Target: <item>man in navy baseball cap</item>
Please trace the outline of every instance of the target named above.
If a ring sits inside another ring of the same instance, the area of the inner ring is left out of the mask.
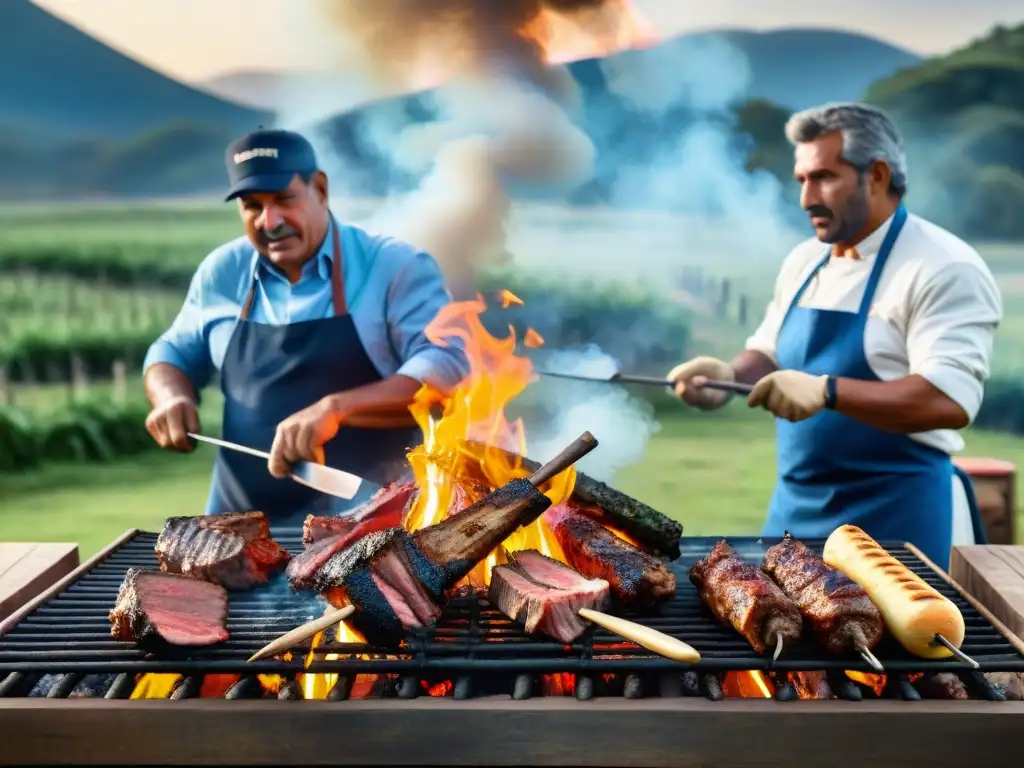
[[[309,141],[299,134],[291,131],[261,129],[244,136],[232,143],[226,151],[226,162],[230,187],[226,200],[231,200],[246,193],[277,193],[290,185],[296,175],[306,181],[319,170],[314,150]]]
[[[150,348],[144,366],[145,388],[152,408],[145,425],[159,446],[185,451],[194,448],[188,434],[199,432],[198,394],[217,374],[224,398],[220,436],[233,442],[269,451],[268,461],[226,450],[216,454],[207,513],[260,510],[280,525],[301,525],[307,514],[339,514],[368,497],[370,482],[351,501],[328,496],[287,478],[296,461],[320,461],[384,486],[407,471],[406,451],[423,440],[409,409],[423,385],[444,394],[469,373],[468,361],[457,338],[435,344],[426,329],[451,299],[437,262],[412,244],[335,219],[329,208],[328,181],[308,140],[290,131],[260,129],[230,144],[225,157],[231,187],[226,199],[235,201],[246,234],[213,250],[198,267],[178,317]]]

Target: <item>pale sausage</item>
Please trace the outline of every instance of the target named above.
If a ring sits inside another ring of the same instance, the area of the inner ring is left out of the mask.
[[[845,525],[836,529],[827,540],[823,552],[823,560],[863,587],[880,611],[888,630],[908,652],[922,658],[936,659],[949,657],[953,654],[944,646],[932,644],[937,633],[959,648],[964,639],[965,627],[963,616],[955,605],[886,551],[873,539],[856,526]]]

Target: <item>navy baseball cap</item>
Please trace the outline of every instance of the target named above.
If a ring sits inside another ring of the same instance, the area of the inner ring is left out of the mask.
[[[279,192],[289,185],[296,174],[309,175],[319,170],[313,147],[307,139],[295,132],[276,129],[261,129],[241,137],[228,146],[225,158],[229,180],[229,192],[225,200],[229,201],[241,195],[260,192]]]

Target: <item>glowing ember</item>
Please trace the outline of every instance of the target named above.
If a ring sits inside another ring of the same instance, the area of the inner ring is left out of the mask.
[[[529,359],[516,355],[516,333],[510,325],[509,336],[501,340],[491,335],[482,324],[481,315],[487,308],[482,296],[475,301],[459,302],[446,306],[426,329],[426,336],[437,345],[446,345],[458,338],[464,346],[471,371],[446,399],[425,385],[409,409],[423,431],[424,442],[407,455],[420,492],[403,525],[411,532],[439,522],[513,479],[530,475],[521,465],[521,456],[526,454],[526,436],[521,420],[507,421],[505,407],[535,379]],[[506,561],[506,553],[533,548],[564,562],[564,557],[553,534],[540,520],[516,532],[461,582],[479,588],[488,585],[491,567]],[[576,471],[571,466],[540,488],[555,505],[570,497],[575,483]],[[505,290],[498,296],[504,308],[523,301]],[[440,403],[444,405],[439,419],[435,410]]]
[[[167,699],[172,694],[181,676],[176,674],[162,674],[148,673],[141,676],[129,698],[134,699]]]
[[[770,699],[774,697],[774,686],[762,672],[756,671],[738,671],[725,673],[721,682],[721,687],[725,696],[731,698],[759,698]]]
[[[887,681],[886,675],[873,674],[847,670],[845,673],[848,678],[869,688],[879,697],[883,696]]]
[[[307,673],[299,676],[298,682],[303,692],[303,699],[324,699],[338,681],[339,675],[335,673]],[[334,635],[337,643],[365,645],[365,638],[349,626],[345,621],[340,621],[334,629]],[[332,661],[342,657],[336,653],[323,654],[322,659],[318,659],[316,650],[323,641],[324,633],[331,630],[326,630],[313,637],[304,665],[307,669],[315,660]],[[370,657],[364,655],[358,655],[353,658],[365,659]],[[376,678],[375,674],[367,677]]]

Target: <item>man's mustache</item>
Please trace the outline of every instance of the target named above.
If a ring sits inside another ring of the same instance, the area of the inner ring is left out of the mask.
[[[258,232],[261,239],[267,243],[281,240],[289,237],[298,235],[298,231],[289,225],[284,224],[272,230],[260,229]]]
[[[823,205],[812,205],[806,209],[809,218],[826,218],[830,219],[833,218],[833,213],[830,209]]]

